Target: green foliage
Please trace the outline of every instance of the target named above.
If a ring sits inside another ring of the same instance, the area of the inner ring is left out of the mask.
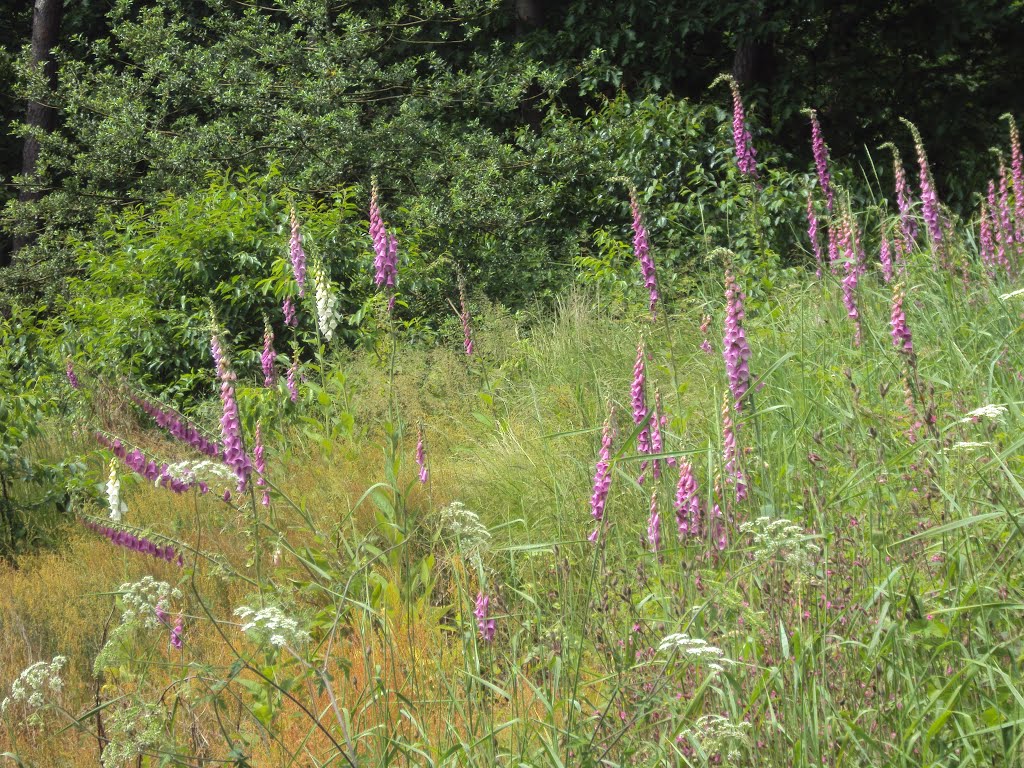
[[[101,243],[82,241],[76,244],[82,276],[74,281],[62,318],[73,330],[78,355],[98,371],[113,375],[128,375],[149,389],[162,389],[176,398],[211,391],[210,351],[211,309],[219,324],[230,332],[233,359],[242,376],[258,369],[266,315],[279,339],[288,339],[281,309],[282,298],[290,295],[299,304],[288,253],[290,205],[294,203],[302,223],[307,256],[324,258],[333,281],[342,283],[342,311],[348,315],[361,304],[361,292],[369,289],[366,269],[369,241],[355,204],[353,190],[340,191],[328,202],[302,201],[284,187],[275,170],[265,175],[246,173],[212,176],[207,189],[182,197],[170,196],[151,209],[138,205],[108,219]],[[312,332],[312,285],[308,283],[306,306],[300,309],[300,332]],[[278,350],[289,355],[287,347],[279,343]]]
[[[84,468],[77,459],[69,458],[56,462],[46,461],[45,430],[47,422],[61,413],[59,395],[66,387],[46,362],[48,355],[29,311],[20,310],[8,318],[0,317],[0,557],[9,558],[17,553],[51,541],[55,526],[68,512],[68,495],[72,487],[80,487]]]

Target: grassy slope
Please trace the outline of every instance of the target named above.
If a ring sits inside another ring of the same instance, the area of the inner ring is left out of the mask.
[[[267,600],[306,620],[316,641],[300,653],[326,664],[346,727],[339,724],[326,695],[285,654],[267,655],[230,623],[232,607],[254,602],[250,512],[125,481],[130,522],[182,539],[212,559],[197,559],[196,577],[78,532],[65,552],[31,558],[0,576],[0,680],[12,680],[26,663],[62,652],[72,659],[64,707],[82,713],[96,700],[91,670],[118,585],[149,573],[181,585],[187,620],[184,651],[169,649],[166,630],[143,631],[100,693],[115,711],[137,698],[180,705],[161,748],[183,754],[225,757],[229,739],[257,765],[323,765],[343,762],[293,701],[274,707],[248,670],[219,692],[220,724],[212,693],[238,653],[263,660],[274,679],[301,678],[293,693],[340,743],[347,729],[365,764],[704,765],[717,754],[732,765],[1010,765],[1021,758],[1021,652],[1020,406],[1019,299],[998,299],[1006,287],[934,273],[923,252],[904,283],[922,382],[918,411],[935,413],[935,431],[910,442],[900,360],[889,339],[890,292],[872,269],[859,289],[865,341],[857,349],[835,278],[780,287],[747,314],[753,373],[764,381],[737,430],[751,497],[739,504],[722,475],[720,409],[725,381],[720,354],[699,351],[701,311],[715,312],[711,341],[718,348],[723,303],[715,287],[686,311],[651,325],[643,318],[614,317],[590,297],[574,295],[526,337],[508,316],[489,317],[477,341],[483,354],[469,366],[453,351],[398,348],[393,384],[372,356],[344,361],[346,406],[308,407],[313,422],[278,421],[282,434],[268,449],[271,481],[304,505],[311,525],[275,493],[274,516],[260,531],[260,570]],[[648,340],[648,385],[658,384],[668,417],[664,450],[692,461],[706,508],[720,502],[728,545],[721,552],[713,538],[676,539],[672,508],[676,471],[669,466],[658,483],[639,486],[628,402],[636,345],[642,331]],[[601,543],[588,544],[590,479],[609,402],[615,403],[617,432],[612,488]],[[16,747],[33,764],[95,765],[96,741],[84,736],[44,736],[21,728]],[[490,532],[489,545],[474,551],[447,531],[439,510],[455,499],[476,511]],[[705,656],[658,650],[662,639],[677,631],[708,642],[731,661],[716,675]],[[480,590],[491,594],[498,635],[490,646],[478,640],[471,610]],[[414,480],[415,423],[425,422],[432,481],[422,488]],[[655,487],[662,520],[662,551],[652,554],[646,544],[650,493]],[[392,458],[385,432],[391,390],[405,431]],[[341,410],[354,416],[355,431],[339,431],[327,452],[312,435],[329,433]],[[989,403],[1008,407],[1003,418],[962,422],[966,412]],[[797,529],[771,533],[759,518],[789,520]],[[275,566],[270,552],[287,543]],[[156,453],[181,449],[148,443]]]

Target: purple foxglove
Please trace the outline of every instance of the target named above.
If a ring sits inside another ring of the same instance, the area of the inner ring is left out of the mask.
[[[721,410],[723,437],[723,458],[725,473],[728,483],[735,485],[736,501],[741,502],[747,498],[747,489],[745,477],[739,464],[739,459],[734,427],[730,415],[728,397],[724,396]]]
[[[907,323],[906,316],[903,308],[904,294],[901,286],[897,284],[893,289],[892,309],[890,321],[892,342],[895,348],[909,359],[913,360],[914,350],[911,332]]]
[[[211,337],[211,350],[221,385],[220,390],[222,406],[222,413],[220,421],[223,444],[223,462],[233,470],[238,480],[238,490],[243,493],[252,469],[250,460],[244,449],[241,426],[234,388],[236,377],[223,348],[218,334],[215,330]]]
[[[201,453],[214,458],[220,458],[222,454],[221,447],[214,441],[208,438],[195,426],[187,421],[178,413],[168,408],[162,408],[154,404],[135,393],[130,393],[130,398],[146,413],[153,418],[157,425],[179,440],[191,446]]]
[[[740,173],[753,179],[757,179],[756,152],[753,146],[750,132],[746,122],[745,113],[739,88],[737,81],[732,76],[724,75],[716,79],[712,86],[725,79],[728,83],[731,91],[733,103],[733,113],[732,126],[737,165]]]
[[[286,382],[291,402],[297,403],[299,394],[298,385],[299,355],[298,349],[296,349],[293,356],[292,362],[288,370]]]
[[[175,649],[181,649],[183,644],[182,638],[183,632],[183,617],[179,615],[172,630],[171,629],[170,642]]]
[[[395,237],[388,234],[381,213],[379,205],[379,192],[375,179],[371,186],[371,194],[369,220],[369,233],[372,240],[375,254],[374,266],[375,272],[375,283],[378,288],[384,288],[389,296],[389,311],[394,307],[394,292],[397,276],[397,241]]]
[[[268,319],[264,316],[265,328],[263,349],[261,355],[261,365],[264,376],[264,386],[269,388],[274,386],[276,379],[274,364],[276,356],[273,345],[274,337],[273,332]]]
[[[1014,250],[1015,235],[1009,199],[1009,190],[1008,179],[1005,164],[1000,160],[999,188],[998,227],[996,231],[996,235],[1001,247],[1006,254],[1012,254]],[[1012,269],[1008,269],[1008,274],[1012,275]]]
[[[811,121],[812,137],[812,149],[819,182],[826,200],[827,210],[831,214],[833,206],[834,192],[831,185],[828,167],[828,150],[824,140],[816,114],[815,110],[807,110]]]
[[[661,427],[664,422],[662,415],[662,411],[660,393],[655,389],[655,404],[650,416],[649,428],[650,438],[650,452],[655,455],[660,454],[664,451],[664,447]],[[655,481],[660,480],[661,472],[662,459],[653,459],[651,463],[652,465],[652,474]]]
[[[489,609],[490,597],[479,591],[475,604],[474,615],[477,620],[477,625],[480,639],[487,643],[492,642],[495,634],[496,626],[495,620],[489,617]]]
[[[995,248],[993,252],[993,264],[1004,270],[1008,276],[1012,277],[1012,269],[1006,253],[1005,241],[1001,235],[1002,229],[999,213],[999,205],[997,201],[995,183],[990,180],[988,187],[987,205],[989,216],[989,230],[995,234]]]
[[[80,382],[75,372],[71,358],[69,356],[66,361],[66,376],[70,386],[74,389],[80,389]]]
[[[637,451],[641,454],[647,454],[651,453],[649,413],[646,402],[645,369],[645,360],[646,352],[643,338],[641,338],[637,350],[633,381],[631,387],[631,402],[634,425],[644,425],[637,437]],[[644,473],[648,465],[646,460],[641,465],[640,483],[644,481]]]
[[[707,354],[712,354],[713,350],[712,346],[708,338],[708,334],[712,318],[711,314],[703,314],[700,331],[704,337],[700,347],[701,350]]]
[[[741,412],[743,405],[743,400],[750,386],[750,376],[749,363],[751,356],[751,350],[746,338],[743,325],[744,315],[744,294],[731,272],[727,269],[725,277],[725,287],[726,305],[723,341],[723,356],[730,390],[733,396],[736,411]]]
[[[818,222],[815,214],[812,194],[808,192],[807,201],[808,235],[810,240],[815,258],[816,266],[816,276],[819,280],[822,276],[822,267],[823,257],[821,245],[818,236]]]
[[[303,297],[305,293],[306,265],[306,256],[302,244],[302,240],[299,223],[294,209],[292,209],[290,216],[291,231],[289,248],[294,277],[299,289],[299,296]]]
[[[912,198],[901,158],[898,149],[891,142],[883,145],[889,147],[892,153],[895,184],[895,190],[899,215],[900,230],[902,237],[898,242],[897,249],[902,251],[906,255],[911,251],[918,235],[918,229],[917,222],[912,213]]]
[[[660,518],[657,505],[657,491],[651,493],[650,508],[647,531],[647,540],[652,552],[657,553],[660,549],[661,538],[660,529]]]
[[[633,245],[635,256],[640,265],[644,284],[649,293],[649,308],[652,318],[656,316],[656,307],[659,297],[654,260],[650,253],[650,248],[647,229],[644,224],[638,199],[635,190],[630,189],[630,203],[633,217],[632,224],[634,235]]]
[[[429,473],[426,461],[425,448],[425,443],[422,423],[418,427],[418,437],[416,449],[416,463],[418,467],[418,476],[420,483],[425,484],[429,478]]]
[[[938,249],[943,241],[943,234],[940,219],[940,209],[934,182],[929,166],[922,138],[915,125],[904,119],[903,121],[911,131],[915,146],[919,169],[919,182],[921,189],[922,213],[934,248]]]
[[[890,246],[890,242],[887,235],[883,234],[880,249],[880,260],[882,268],[883,276],[885,283],[888,284],[893,280],[893,267]]]
[[[700,535],[701,513],[697,482],[691,464],[687,461],[680,461],[680,467],[679,478],[676,491],[674,509],[680,539],[687,535],[696,536]]]
[[[286,297],[283,302],[282,309],[286,325],[290,327],[297,327],[298,322],[295,305],[291,297]]]
[[[979,222],[979,256],[988,276],[994,279],[996,262],[993,232],[987,202],[984,198],[981,203]],[[994,198],[994,184],[990,181],[990,195]]]
[[[611,482],[611,448],[614,435],[612,425],[614,410],[612,410],[603,425],[601,446],[596,464],[592,487],[591,505],[591,515],[597,525],[589,538],[590,541],[596,541],[600,530]]]
[[[1011,156],[1011,170],[1013,186],[1013,192],[1015,204],[1016,234],[1018,242],[1024,242],[1024,156],[1022,152],[1020,138],[1017,125],[1012,115],[1003,115],[1009,120],[1009,125]]]

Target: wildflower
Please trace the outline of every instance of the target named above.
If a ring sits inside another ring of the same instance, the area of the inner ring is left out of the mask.
[[[650,434],[650,449],[652,454],[656,455],[662,453],[664,449],[661,427],[665,420],[662,415],[662,410],[660,392],[656,389],[654,398],[655,404],[650,416],[649,430]],[[662,459],[657,458],[652,460],[652,474],[655,481],[660,478],[661,472]]]
[[[729,482],[735,485],[736,497],[737,502],[741,502],[747,498],[747,491],[745,477],[739,465],[739,459],[733,423],[731,419],[729,405],[727,396],[723,396],[723,402],[721,411],[723,436],[723,459],[726,476]]]
[[[10,695],[0,702],[0,715],[5,714],[9,707],[15,704],[21,704],[32,710],[31,723],[38,724],[35,713],[48,705],[48,698],[63,691],[64,685],[61,673],[67,663],[67,658],[63,656],[56,656],[49,662],[37,662],[24,669],[11,685]]]
[[[897,241],[900,244],[896,247],[906,253],[910,251],[917,237],[918,232],[917,223],[912,214],[912,199],[904,168],[897,147],[891,143],[886,143],[882,147],[890,147],[893,157],[895,187],[902,239]]]
[[[907,323],[903,306],[904,294],[901,285],[894,285],[890,324],[893,344],[897,350],[912,360],[914,356],[914,349],[911,332]]]
[[[179,614],[172,630],[171,631],[170,642],[173,647],[180,650],[183,644],[182,638],[183,630],[183,617]]]
[[[1008,276],[1012,277],[1012,270],[1007,255],[1003,226],[1000,220],[1000,210],[996,195],[996,189],[994,181],[990,180],[988,186],[986,202],[989,215],[988,223],[990,232],[994,231],[995,247],[993,251],[993,262],[995,266],[1003,268]]]
[[[713,82],[712,86],[723,80],[727,81],[731,91],[733,102],[733,116],[732,125],[737,165],[741,173],[753,179],[757,178],[756,157],[756,152],[753,146],[750,132],[746,123],[745,114],[738,83],[732,76],[722,75]]]
[[[318,327],[326,342],[330,343],[341,318],[338,307],[339,303],[337,296],[334,292],[325,266],[321,260],[317,259],[313,265],[313,276],[317,314]]]
[[[178,413],[168,408],[163,408],[147,400],[135,393],[130,393],[131,399],[161,427],[174,437],[192,447],[204,455],[216,458],[220,457],[222,452],[220,445],[210,439],[197,427],[189,422]]]
[[[293,355],[292,362],[288,370],[286,380],[290,398],[293,403],[297,403],[298,399],[298,380],[299,358],[299,352],[296,348]]]
[[[713,354],[713,349],[707,336],[712,318],[711,314],[703,314],[702,321],[700,327],[700,331],[704,338],[700,346],[700,349],[707,354]]]
[[[842,282],[844,304],[847,310],[848,317],[853,320],[855,328],[854,346],[860,346],[862,334],[862,329],[856,301],[856,292],[858,275],[855,262],[846,261],[844,265],[846,274]]]
[[[821,247],[818,237],[818,224],[814,209],[812,195],[809,191],[807,199],[808,234],[812,247],[817,267],[816,270],[816,276],[819,280],[822,276],[822,262],[823,256]]]
[[[837,274],[839,258],[839,239],[842,233],[835,230],[839,227],[834,228],[830,222],[827,227],[828,243],[828,258],[830,268],[833,274]]]
[[[637,449],[639,454],[647,454],[651,453],[649,413],[646,403],[645,376],[645,350],[644,341],[641,337],[637,350],[637,355],[634,367],[634,376],[631,388],[631,401],[633,420],[636,425],[643,425],[637,437]],[[643,481],[648,462],[644,461],[641,465],[640,483]]]
[[[286,325],[292,327],[296,327],[298,323],[295,306],[291,297],[286,297],[283,302],[282,309]]]
[[[692,638],[682,633],[672,633],[663,638],[658,647],[658,653],[677,655],[687,662],[700,665],[705,665],[714,672],[722,672],[725,666],[735,663],[726,657],[721,649],[699,638]]]
[[[264,376],[264,386],[268,388],[273,387],[275,382],[276,377],[274,369],[274,362],[276,357],[273,345],[274,337],[273,332],[268,319],[264,315],[265,328],[263,349],[261,355],[261,365]]]
[[[890,242],[887,235],[883,234],[880,246],[880,260],[883,274],[883,278],[886,284],[890,283],[893,278],[893,267],[890,246]]]
[[[395,300],[394,291],[397,275],[397,239],[387,233],[381,214],[378,201],[378,189],[376,180],[372,180],[371,190],[370,211],[369,219],[370,225],[369,233],[373,242],[373,246],[375,253],[374,265],[375,269],[375,282],[378,288],[384,287],[389,296],[388,311],[393,310]]]
[[[183,564],[183,558],[172,545],[163,546],[157,545],[147,537],[140,537],[123,530],[82,519],[81,521],[84,527],[107,538],[111,543],[141,554],[146,554],[168,562],[175,562],[180,568]]]
[[[254,436],[254,445],[253,452],[254,466],[257,476],[256,482],[257,486],[262,488],[262,495],[261,502],[264,507],[269,507],[270,501],[269,489],[265,477],[266,470],[265,455],[265,450],[262,439],[261,424],[258,421]]]
[[[681,461],[674,507],[678,531],[680,539],[688,534],[694,536],[700,535],[700,519],[701,513],[697,482],[691,464],[687,461]]]
[[[942,242],[942,230],[940,224],[940,213],[938,200],[933,179],[929,167],[924,145],[916,126],[904,119],[903,120],[912,133],[919,167],[919,183],[921,188],[922,214],[926,224],[934,247],[938,248]]]
[[[815,110],[806,110],[811,122],[812,136],[812,149],[820,186],[826,199],[828,213],[832,212],[834,193],[830,181],[830,176],[828,168],[828,150],[824,141]]]
[[[458,282],[458,286],[460,302],[460,319],[462,326],[464,341],[464,348],[467,357],[474,355],[474,344],[471,331],[471,320],[466,293],[465,282],[460,274]]]
[[[181,493],[194,487],[196,483],[173,476],[170,472],[168,463],[159,464],[154,460],[148,460],[138,448],[129,451],[127,446],[119,439],[97,432],[96,437],[98,442],[108,449],[130,469],[156,485],[160,487],[164,487],[176,493]],[[207,490],[200,485],[199,490],[204,494]]]
[[[429,473],[426,462],[424,436],[422,423],[418,425],[418,437],[416,449],[416,463],[419,469],[419,481],[424,484],[428,481]]]
[[[488,613],[490,598],[480,591],[476,599],[474,614],[477,619],[477,625],[480,637],[483,641],[489,643],[493,641],[496,628],[496,623],[493,618],[489,618]]]
[[[749,360],[752,354],[743,327],[744,313],[744,293],[728,269],[725,276],[725,287],[726,305],[723,342],[723,353],[730,391],[733,395],[736,412],[742,411],[742,403],[750,384]]]
[[[965,418],[961,419],[959,423],[977,422],[980,418],[985,418],[997,421],[1002,421],[1008,410],[1006,406],[994,404],[988,404],[980,407],[966,414]]]
[[[650,506],[650,511],[647,530],[647,539],[652,551],[656,553],[660,550],[660,518],[657,505],[657,492],[653,491],[651,495]]]
[[[991,441],[976,442],[968,441],[959,441],[951,446],[949,450],[955,451],[966,450],[972,450],[978,448],[987,447],[992,445]]]
[[[1013,252],[1013,248],[1015,237],[1009,202],[1008,178],[1005,165],[1000,158],[999,185],[999,205],[998,210],[999,214],[996,231],[996,237],[1001,250],[1004,254]],[[1012,276],[1012,271],[1007,260],[1007,273]],[[993,219],[996,214],[993,210]]]
[[[80,389],[80,382],[74,370],[72,360],[69,356],[66,361],[66,376],[70,386],[74,389]]]
[[[613,438],[612,419],[615,411],[611,411],[604,424],[602,434],[602,440],[594,475],[591,500],[591,514],[597,525],[588,539],[596,542],[603,517],[611,482],[610,466],[611,462],[611,447]]]
[[[454,501],[441,510],[440,516],[443,529],[454,536],[459,546],[472,552],[487,548],[491,534],[475,512],[465,507],[463,503],[458,501]]]
[[[305,293],[306,263],[306,256],[302,246],[302,240],[299,223],[293,207],[290,217],[291,234],[289,248],[294,277],[299,288],[299,296],[303,297]],[[287,318],[288,312],[286,307],[285,313]],[[290,298],[285,303],[290,303]]]
[[[982,198],[979,219],[979,257],[989,277],[994,277],[995,273],[994,267],[996,263],[995,248],[990,217],[986,200]],[[994,199],[994,185],[990,180],[990,193]]]
[[[241,631],[261,643],[267,643],[278,648],[302,644],[310,639],[309,633],[301,627],[297,620],[288,616],[277,606],[267,606],[257,610],[244,605],[234,610],[234,614],[244,622],[240,627]]]
[[[1003,115],[1008,120],[1011,154],[1011,168],[1015,206],[1015,213],[1018,241],[1024,234],[1021,230],[1024,226],[1024,156],[1022,152],[1020,138],[1017,125],[1012,115]]]
[[[109,474],[106,489],[110,514],[110,519],[115,522],[120,522],[127,507],[120,497],[120,484],[116,469],[116,459],[111,459],[109,466]]]
[[[647,229],[644,225],[637,195],[635,190],[630,188],[630,203],[633,217],[632,226],[634,233],[634,253],[640,265],[645,286],[649,292],[649,310],[653,319],[655,316],[657,302],[659,298],[654,260],[650,253],[650,248]]]
[[[222,413],[220,421],[223,443],[223,462],[234,471],[238,481],[238,492],[244,492],[252,468],[250,460],[245,451],[242,439],[242,431],[234,388],[236,376],[222,347],[218,333],[215,330],[211,337],[211,350],[216,365],[218,377],[221,383],[220,392],[222,404]]]

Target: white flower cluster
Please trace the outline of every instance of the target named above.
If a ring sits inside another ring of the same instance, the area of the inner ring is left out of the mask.
[[[954,451],[973,450],[973,449],[985,447],[992,445],[991,441],[978,442],[964,441],[956,442],[945,452]]]
[[[787,519],[762,516],[753,521],[741,524],[741,532],[752,535],[754,547],[754,563],[763,564],[779,559],[799,568],[808,566],[813,555],[820,551],[819,547],[808,541],[804,529]]]
[[[708,754],[720,754],[728,763],[737,764],[743,757],[742,752],[750,746],[749,732],[752,727],[749,722],[735,723],[727,718],[719,715],[706,715],[697,719],[685,735],[691,735],[700,745],[703,751]]]
[[[0,714],[4,714],[10,705],[17,703],[25,704],[34,711],[46,705],[48,693],[59,693],[63,690],[64,684],[60,674],[67,662],[65,656],[55,656],[51,662],[38,662],[26,668],[11,685],[10,695],[0,702]]]
[[[153,629],[162,625],[157,613],[157,607],[162,604],[166,605],[171,598],[180,600],[182,592],[163,581],[158,581],[147,575],[137,582],[121,584],[120,589],[122,606],[122,626],[137,621],[144,627]]]
[[[453,537],[459,545],[468,550],[475,551],[486,549],[490,539],[490,534],[487,528],[480,520],[477,514],[458,501],[454,501],[441,510],[441,520],[443,529]]]
[[[142,704],[113,710],[105,721],[108,742],[103,750],[102,761],[104,766],[121,766],[147,752],[152,752],[161,746],[166,726],[166,713],[162,708],[154,704]]]
[[[167,469],[168,474],[178,480],[191,483],[202,481],[210,483],[220,480],[225,480],[235,482],[237,479],[233,471],[222,463],[205,460],[198,461],[183,461],[169,465]]]
[[[235,609],[234,614],[244,621],[240,629],[261,642],[268,642],[275,647],[279,647],[302,644],[310,639],[309,633],[301,628],[298,622],[294,619],[289,617],[277,607],[269,606],[258,610],[245,606]]]
[[[968,413],[964,418],[960,420],[960,423],[968,423],[983,417],[1001,422],[1008,409],[1002,405],[989,404],[980,407]]]
[[[115,522],[121,522],[123,515],[127,510],[127,506],[120,497],[120,484],[116,468],[116,460],[112,459],[109,466],[109,474],[106,489],[110,513],[110,519]]]
[[[701,638],[692,638],[685,634],[674,633],[667,636],[661,641],[658,650],[663,653],[678,653],[691,662],[704,664],[715,673],[723,671],[725,665],[733,664],[732,660],[725,657],[723,651],[716,646],[711,645]]]
[[[327,343],[332,340],[336,328],[341,319],[338,307],[339,301],[337,295],[333,292],[328,275],[322,261],[316,259],[312,266],[312,273],[315,289],[315,296],[318,326]]]

